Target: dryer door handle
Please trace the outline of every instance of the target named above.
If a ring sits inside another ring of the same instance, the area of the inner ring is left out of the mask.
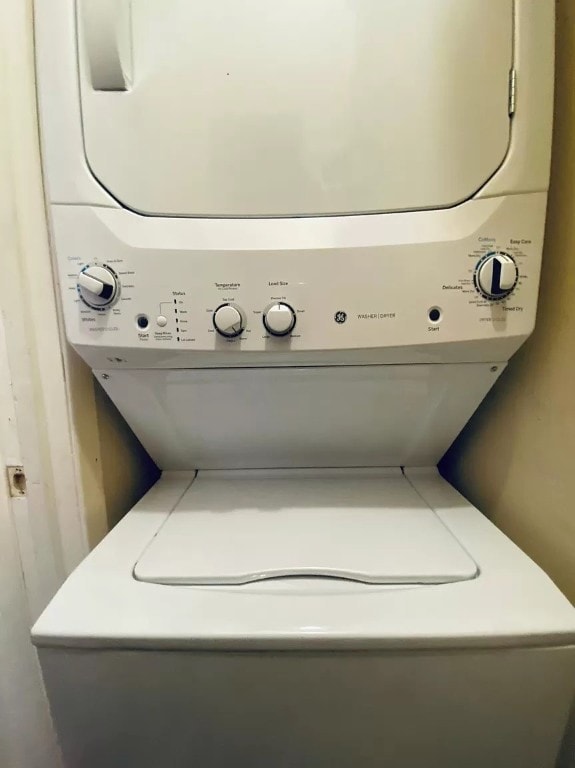
[[[131,83],[132,53],[131,0],[81,0],[80,11],[85,51],[90,73],[92,87],[98,91],[127,91]]]

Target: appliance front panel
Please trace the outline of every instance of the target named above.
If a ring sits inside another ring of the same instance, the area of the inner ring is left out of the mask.
[[[409,350],[444,346],[458,347],[451,360],[469,361],[471,345],[485,345],[484,360],[505,360],[533,328],[541,257],[546,195],[542,193],[497,199],[476,200],[446,211],[329,218],[255,221],[162,219],[116,210],[71,206],[52,207],[67,335],[94,367],[193,367],[197,365],[294,364],[301,353],[314,353],[313,363],[321,362],[321,353],[351,350],[358,354],[354,362],[372,361],[371,352],[404,349],[409,363]],[[499,275],[508,269],[514,287],[509,297],[485,297],[478,280],[478,268],[494,253],[503,254]],[[87,290],[103,268],[114,277],[107,305],[93,308],[86,303]],[[292,316],[294,327],[281,337],[269,332],[270,310],[280,305]],[[235,333],[233,322],[224,328],[227,315],[236,311],[242,320],[236,336],[223,336],[222,331]],[[414,353],[412,362],[425,361]]]
[[[283,3],[266,0],[134,0],[129,8],[128,0],[101,3],[78,0],[78,20],[81,97],[86,160],[96,178],[124,206],[148,214],[188,216],[277,216],[336,214],[448,207],[469,198],[495,173],[507,154],[510,140],[509,74],[513,64],[513,0],[292,0]]]
[[[180,370],[112,370],[95,372],[96,377],[159,467],[167,470],[259,468],[270,467],[435,466],[503,370],[503,364],[479,363],[475,364],[334,366]]]
[[[311,642],[308,652],[217,653],[211,648],[198,653],[149,650],[40,649],[40,661],[65,759],[70,768],[96,768],[125,766],[179,768],[190,765],[217,768],[225,766],[327,768],[381,768],[386,765],[395,768],[554,768],[572,697],[575,656],[572,648],[545,648],[424,652],[412,649],[401,652],[314,653]],[[299,631],[312,635],[313,622]]]

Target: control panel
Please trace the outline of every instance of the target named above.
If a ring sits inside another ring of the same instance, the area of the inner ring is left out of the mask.
[[[208,221],[152,219],[124,211],[72,206],[54,206],[53,214],[68,337],[73,344],[123,350],[217,353],[259,353],[287,355],[302,352],[421,347],[439,342],[451,344],[528,336],[534,322],[542,244],[545,197],[544,193],[477,201],[447,211],[309,220]],[[107,358],[112,362],[130,361],[127,355],[120,352]]]

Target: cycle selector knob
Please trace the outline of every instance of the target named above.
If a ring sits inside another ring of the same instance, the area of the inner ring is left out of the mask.
[[[516,262],[510,255],[502,252],[488,254],[478,263],[474,278],[477,290],[486,298],[493,300],[503,299],[511,294],[516,286],[518,279],[518,270]]]
[[[292,332],[296,324],[296,314],[293,308],[285,302],[275,302],[266,308],[263,315],[263,322],[266,329],[271,335],[279,337],[286,336]]]
[[[88,265],[80,272],[77,282],[77,290],[83,302],[92,308],[101,310],[106,308],[113,304],[119,296],[120,288],[120,284],[117,276],[109,267],[98,265]]]
[[[245,315],[239,307],[229,302],[218,307],[213,314],[213,324],[216,331],[222,336],[226,338],[234,338],[240,336],[246,327]]]

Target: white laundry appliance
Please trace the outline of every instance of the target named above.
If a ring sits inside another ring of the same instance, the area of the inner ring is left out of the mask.
[[[83,358],[163,472],[161,479],[70,577],[32,630],[67,768],[228,768],[422,768],[552,768],[575,692],[575,610],[536,565],[437,474],[436,464],[534,326],[548,186],[553,92],[554,2],[548,0],[36,0],[37,59],[45,173],[67,339]]]

